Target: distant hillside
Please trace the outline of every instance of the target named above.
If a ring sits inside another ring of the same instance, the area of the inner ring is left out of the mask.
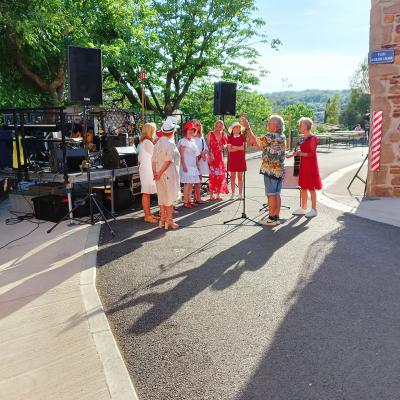
[[[342,100],[342,108],[348,103],[349,99],[350,90],[305,90],[303,91],[288,91],[268,93],[264,94],[273,104],[273,108],[274,112],[279,112],[280,110],[285,108],[289,105],[302,102],[315,111],[317,121],[323,122],[325,106],[328,100],[332,97],[334,93],[340,93]]]

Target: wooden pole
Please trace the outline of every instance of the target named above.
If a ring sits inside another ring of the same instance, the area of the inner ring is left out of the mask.
[[[141,90],[142,97],[141,95],[142,99],[141,98],[142,106],[142,128],[144,127],[145,121],[145,114],[144,105],[145,101],[144,90],[144,83],[142,80],[142,92]]]
[[[290,150],[292,147],[292,114],[290,111],[289,115],[288,126],[288,149]]]

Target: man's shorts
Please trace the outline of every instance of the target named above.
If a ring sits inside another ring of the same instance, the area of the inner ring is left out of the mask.
[[[281,178],[275,178],[266,174],[264,174],[264,176],[265,194],[268,196],[273,196],[280,195],[280,194],[282,187],[282,183],[283,179]]]

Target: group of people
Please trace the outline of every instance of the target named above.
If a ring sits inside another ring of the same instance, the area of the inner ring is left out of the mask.
[[[257,137],[253,133],[248,120],[244,116],[230,126],[226,136],[224,123],[221,119],[216,122],[212,131],[204,139],[201,121],[193,120],[184,124],[183,137],[176,144],[174,135],[179,127],[174,117],[167,117],[159,132],[154,123],[145,123],[140,140],[139,163],[139,171],[142,190],[142,203],[145,216],[144,220],[149,223],[158,223],[160,227],[167,229],[180,227],[173,220],[174,206],[181,198],[181,185],[183,185],[183,207],[190,209],[203,203],[201,195],[202,176],[208,176],[210,201],[221,201],[224,194],[229,194],[226,170],[230,173],[231,187],[231,199],[243,199],[243,174],[247,169],[245,155],[246,145],[253,146],[262,151],[262,161],[260,171],[264,176],[265,193],[268,199],[269,216],[262,222],[264,225],[273,226],[280,224],[280,213],[281,203],[280,194],[285,171],[284,163],[286,158],[297,156],[301,158],[299,178],[299,185],[301,189],[301,207],[293,213],[311,218],[317,215],[315,190],[320,190],[322,186],[319,172],[316,152],[318,141],[316,137],[311,134],[312,120],[308,118],[300,119],[299,127],[302,137],[299,150],[292,153],[286,153],[286,139],[284,133],[284,121],[280,115],[273,115],[268,119],[267,134]],[[157,193],[160,212],[159,217],[150,212],[150,195]],[[311,209],[307,211],[308,191],[311,196]],[[227,169],[224,160],[224,148],[228,153]],[[237,186],[239,194],[235,194]]]

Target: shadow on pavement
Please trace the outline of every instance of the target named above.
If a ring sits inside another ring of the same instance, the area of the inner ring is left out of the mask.
[[[222,290],[234,284],[245,271],[253,272],[265,266],[270,257],[282,246],[295,238],[307,229],[307,219],[296,225],[298,218],[292,218],[286,225],[275,231],[268,228],[259,229],[257,233],[241,241],[211,257],[205,262],[197,267],[178,274],[157,280],[147,286],[146,291],[166,284],[169,288],[175,279],[179,282],[168,290],[160,292],[153,292],[138,296],[134,293],[124,295],[116,305],[109,307],[106,314],[112,314],[143,303],[151,305],[133,324],[129,332],[136,335],[143,334],[152,330],[167,320],[186,303],[208,287],[214,290]],[[192,256],[196,256],[195,251]],[[189,257],[184,257],[185,261]],[[235,226],[234,230],[239,229]]]
[[[349,215],[338,218],[342,226],[312,244],[303,263],[297,287],[287,300],[292,305],[275,336],[274,340],[247,385],[236,399],[241,400],[291,399],[302,400],[336,400],[340,399],[357,400],[395,399],[400,395],[400,301],[400,262],[399,229],[387,225],[377,224]],[[237,276],[220,281],[218,285],[222,288]]]

